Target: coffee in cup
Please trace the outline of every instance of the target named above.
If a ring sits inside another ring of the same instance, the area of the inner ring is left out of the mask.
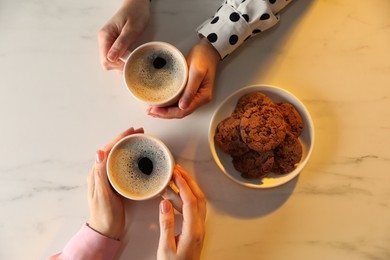
[[[178,101],[182,92],[186,86],[188,75],[188,69],[185,57],[177,48],[170,44],[163,42],[149,42],[140,46],[130,53],[125,57],[126,61],[124,69],[124,78],[126,86],[132,95],[137,99],[149,105],[161,107],[172,105]]]
[[[150,135],[144,134],[133,134],[122,139],[114,145],[108,157],[107,164],[107,172],[109,180],[113,188],[120,194],[128,199],[137,200],[147,200],[161,195],[165,198],[170,199],[176,209],[181,210],[181,198],[176,194],[177,188],[171,180],[172,178],[173,168],[175,164],[173,156],[165,144],[160,140]]]

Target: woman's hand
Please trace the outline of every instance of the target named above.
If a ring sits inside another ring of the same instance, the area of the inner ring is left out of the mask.
[[[173,178],[176,185],[179,189],[179,194],[183,202],[183,222],[181,232],[175,237],[174,230],[175,222],[173,206],[168,200],[162,200],[160,204],[160,237],[157,258],[160,260],[168,259],[173,260],[181,259],[190,260],[200,259],[205,233],[206,203],[206,199],[204,194],[197,184],[193,179],[180,165],[175,165]]]
[[[98,37],[100,57],[102,67],[106,70],[111,70],[113,69],[123,71],[124,62],[119,59],[126,51],[137,39],[145,29],[149,21],[150,15],[150,0],[124,0],[123,4],[117,12],[98,33]]]
[[[189,73],[187,85],[179,101],[178,105],[170,107],[148,107],[147,114],[154,117],[165,118],[182,118],[190,114],[203,105],[209,103],[212,99],[214,83],[217,66],[220,60],[220,55],[213,46],[209,43],[207,39],[203,38],[197,45],[193,46],[187,58],[187,63],[189,67]]]
[[[123,202],[123,198],[112,189],[108,180],[106,168],[107,157],[112,148],[118,141],[126,136],[136,133],[142,133],[144,132],[142,128],[135,130],[131,128],[121,134],[103,149],[96,152],[96,161],[88,177],[88,202],[90,210],[90,217],[88,224],[90,227],[101,234],[114,239],[119,239],[123,233],[125,228],[125,212]]]

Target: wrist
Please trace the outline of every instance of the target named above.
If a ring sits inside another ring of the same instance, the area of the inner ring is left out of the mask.
[[[207,38],[202,38],[199,44],[204,46],[208,51],[208,52],[211,56],[211,57],[215,64],[221,60],[221,57],[219,53],[215,47],[209,42]]]
[[[95,225],[94,226],[93,221],[90,221],[86,223],[87,226],[94,231],[99,234],[108,238],[115,240],[119,240],[121,236],[122,235],[117,233],[119,232],[109,231],[111,230],[104,231],[103,229],[99,228]]]

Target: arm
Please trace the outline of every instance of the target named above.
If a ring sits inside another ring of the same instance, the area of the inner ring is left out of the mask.
[[[213,17],[203,23],[197,30],[199,35],[208,39],[208,40],[218,52],[222,58],[224,58],[235,50],[246,40],[272,27],[278,22],[279,18],[277,14],[293,0],[248,0],[244,1],[240,0],[227,0],[217,11]]]
[[[154,117],[165,118],[182,118],[190,114],[200,107],[208,103],[212,100],[215,76],[219,61],[239,47],[244,41],[275,25],[278,21],[277,15],[291,0],[226,0],[213,17],[202,24],[198,29],[198,33],[201,38],[198,44],[193,46],[187,58],[189,70],[189,76],[187,85],[177,106],[167,107],[168,108],[148,107],[147,114]]]
[[[78,231],[66,245],[61,253],[54,255],[49,258],[50,260],[71,259],[113,259],[117,252],[119,248],[120,244],[119,240],[112,239],[101,234],[100,234],[91,228],[86,224]]]

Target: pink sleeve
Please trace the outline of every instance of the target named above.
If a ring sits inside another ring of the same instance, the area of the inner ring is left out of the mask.
[[[76,260],[86,259],[103,260],[114,259],[120,245],[120,241],[112,239],[100,234],[85,224],[72,238],[66,245],[61,253],[49,257],[49,260],[63,260],[68,259]]]

